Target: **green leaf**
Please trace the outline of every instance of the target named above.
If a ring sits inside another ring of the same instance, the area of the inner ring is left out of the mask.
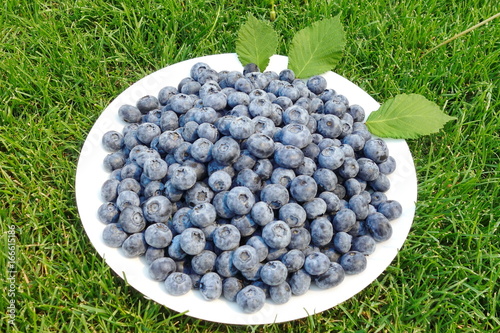
[[[449,116],[442,112],[437,104],[428,100],[424,96],[417,94],[400,94],[388,100],[376,111],[371,113],[367,119],[366,124],[371,133],[380,137],[400,139],[411,139],[437,132],[443,127],[446,122],[457,118]]]
[[[261,71],[264,71],[267,67],[270,57],[275,54],[278,43],[278,36],[271,26],[262,21],[257,19],[250,14],[246,23],[240,28],[236,42],[236,52],[240,61],[244,65],[255,62]]]
[[[314,23],[309,27],[303,29],[295,34],[289,52],[289,68],[294,71],[297,78],[305,78],[321,74],[330,70],[337,64],[341,57],[345,44],[345,40],[343,28],[338,15],[332,18],[319,21]]]

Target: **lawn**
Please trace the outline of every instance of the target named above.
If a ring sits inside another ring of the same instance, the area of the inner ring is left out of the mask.
[[[351,299],[323,313],[288,323],[251,327],[223,325],[181,315],[145,298],[113,273],[93,248],[80,222],[75,199],[75,171],[80,151],[87,134],[102,111],[119,93],[144,76],[173,63],[204,55],[234,52],[237,30],[249,12],[259,19],[270,20],[271,1],[200,0],[106,1],[74,1],[6,0],[0,7],[0,233],[2,247],[0,279],[0,332],[235,332],[250,331],[283,332],[500,332],[500,229],[500,169],[499,165],[500,129],[500,17],[426,54],[433,47],[499,12],[500,7],[493,1],[466,0],[336,1],[274,1],[276,17],[271,23],[281,36],[278,54],[287,55],[287,46],[295,32],[317,20],[340,13],[347,39],[344,56],[334,71],[354,82],[380,102],[401,93],[418,93],[437,103],[447,114],[457,118],[438,133],[407,141],[415,161],[418,183],[418,199],[414,223],[406,242],[394,261],[374,283]],[[15,309],[15,326],[10,321],[9,308],[12,301]],[[13,240],[16,248],[12,257],[9,246]],[[10,261],[15,263],[15,273],[9,267]],[[8,235],[14,228],[15,238]]]

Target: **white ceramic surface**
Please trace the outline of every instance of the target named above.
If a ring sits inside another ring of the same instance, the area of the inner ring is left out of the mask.
[[[248,325],[284,322],[301,318],[327,310],[352,297],[370,284],[389,266],[406,239],[412,224],[417,196],[417,180],[412,157],[405,140],[386,139],[391,155],[397,160],[397,170],[389,176],[392,188],[386,193],[389,199],[397,199],[403,206],[403,216],[392,222],[393,234],[389,240],[378,244],[375,252],[369,256],[367,269],[360,274],[346,277],[344,281],[337,287],[327,290],[312,288],[304,296],[293,296],[289,302],[283,305],[277,305],[268,300],[261,311],[251,314],[245,314],[234,304],[222,299],[210,302],[204,301],[198,291],[191,291],[186,295],[178,297],[171,296],[166,293],[162,283],[149,279],[143,258],[130,259],[123,256],[119,249],[109,248],[102,241],[101,234],[105,225],[98,220],[97,211],[102,202],[100,195],[101,186],[110,174],[104,170],[102,163],[107,153],[101,146],[102,135],[110,130],[122,131],[124,124],[118,117],[118,108],[124,104],[135,104],[138,99],[145,95],[156,95],[161,88],[168,85],[176,86],[180,80],[188,76],[191,66],[197,62],[205,62],[217,71],[226,70],[242,70],[242,66],[236,55],[231,53],[207,56],[188,60],[166,67],[143,78],[121,93],[102,113],[90,131],[82,148],[76,172],[76,199],[81,220],[88,236],[97,251],[111,268],[121,277],[126,277],[127,282],[145,296],[171,309],[199,319],[222,323]],[[351,104],[359,104],[364,108],[367,114],[378,109],[379,104],[359,87],[343,77],[331,72],[324,74],[330,88],[347,97]],[[267,69],[278,72],[287,67],[288,57],[273,55]]]

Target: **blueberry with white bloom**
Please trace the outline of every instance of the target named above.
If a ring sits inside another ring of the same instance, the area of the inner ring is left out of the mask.
[[[103,228],[102,237],[103,241],[106,245],[110,247],[117,248],[121,247],[123,243],[128,237],[128,235],[118,224],[114,223],[109,223],[111,224],[106,225],[104,229]]]

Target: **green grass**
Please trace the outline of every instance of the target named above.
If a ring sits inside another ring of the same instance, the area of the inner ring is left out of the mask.
[[[500,235],[499,184],[500,110],[500,25],[497,19],[422,57],[425,51],[498,12],[500,7],[493,1],[466,0],[462,1],[413,0],[391,1],[275,1],[277,17],[272,24],[282,37],[278,53],[285,54],[293,33],[315,21],[341,12],[347,36],[346,53],[335,71],[356,83],[380,102],[402,92],[421,93],[458,119],[447,124],[440,133],[409,142],[416,166],[419,186],[417,209],[413,227],[404,246],[389,268],[369,287],[343,304],[318,315],[288,323],[251,328],[216,324],[180,315],[145,298],[112,272],[94,250],[81,225],[75,203],[74,178],[79,151],[91,127],[107,104],[122,91],[143,76],[170,64],[201,55],[234,52],[237,29],[249,12],[262,19],[269,19],[270,1],[200,0],[172,1],[8,1],[0,6],[0,197],[1,263],[0,332],[185,332],[291,331],[296,332],[500,332]],[[17,226],[16,327],[8,324],[7,263],[7,230],[10,225]]]

